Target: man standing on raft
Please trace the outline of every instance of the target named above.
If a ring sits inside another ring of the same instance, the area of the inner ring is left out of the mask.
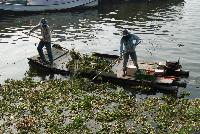
[[[124,60],[123,65],[123,78],[126,74],[127,68],[127,63],[129,58],[129,54],[134,64],[137,68],[138,70],[137,57],[135,49],[136,47],[140,42],[140,38],[137,36],[133,34],[131,34],[127,31],[129,30],[124,30],[123,33],[123,37],[121,38],[120,45],[120,56],[122,59],[122,55]]]

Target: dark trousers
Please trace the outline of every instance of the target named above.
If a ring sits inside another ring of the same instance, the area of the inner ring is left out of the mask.
[[[53,61],[53,59],[51,47],[51,43],[49,42],[40,41],[38,46],[37,49],[40,56],[41,60],[45,61],[45,57],[43,52],[43,48],[45,45],[46,48],[49,60],[50,63],[54,62]]]
[[[137,60],[137,56],[135,51],[133,52],[125,52],[123,56],[124,60],[123,65],[123,71],[126,71],[127,69],[127,64],[129,57],[130,56],[135,66],[138,68]]]

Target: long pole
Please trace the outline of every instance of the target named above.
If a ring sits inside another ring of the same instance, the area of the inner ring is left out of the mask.
[[[120,60],[121,57],[120,57],[116,59],[110,64],[101,71],[95,76],[94,76],[92,80],[96,79],[99,75],[109,67],[115,63]]]
[[[115,60],[105,68],[101,71],[95,76],[94,76],[92,80],[96,79],[99,75],[109,67],[121,59],[121,56]],[[137,44],[137,45],[141,43],[141,42],[140,40]],[[123,52],[122,57],[124,54]]]

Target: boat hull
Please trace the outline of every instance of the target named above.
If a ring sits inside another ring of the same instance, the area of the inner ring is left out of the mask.
[[[37,12],[50,11],[54,11],[69,10],[75,8],[88,8],[98,6],[98,0],[79,0],[79,1],[67,3],[62,4],[48,5],[28,5],[18,4],[4,3],[0,3],[0,10],[6,11],[23,12]]]

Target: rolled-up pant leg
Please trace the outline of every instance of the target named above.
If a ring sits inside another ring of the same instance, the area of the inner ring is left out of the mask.
[[[132,52],[131,51],[130,56],[135,66],[138,68],[137,57],[136,52]]]
[[[123,71],[126,71],[127,69],[127,64],[129,57],[129,53],[127,52],[125,52],[123,58],[124,58],[123,67]]]
[[[50,64],[51,63],[53,62],[53,59],[51,47],[51,43],[50,42],[46,42],[48,43],[45,43],[45,45],[47,52]]]
[[[45,58],[43,51],[44,43],[43,41],[42,41],[40,41],[37,48],[39,54],[42,61],[43,60],[44,62]]]

